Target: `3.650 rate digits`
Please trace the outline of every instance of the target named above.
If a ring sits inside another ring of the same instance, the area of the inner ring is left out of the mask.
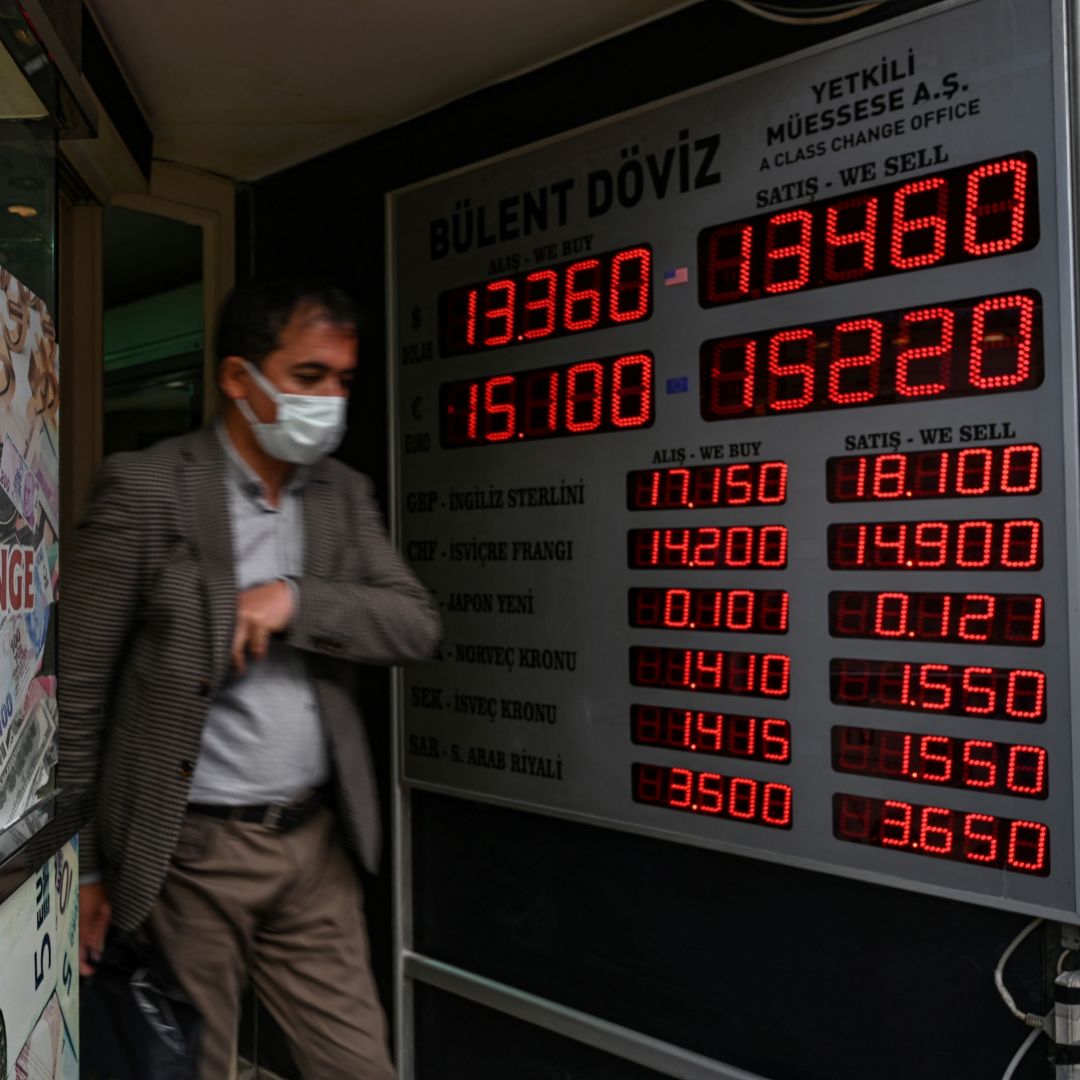
[[[1048,755],[1045,749],[1035,745],[999,743],[981,739],[964,739],[936,734],[924,734],[834,725],[832,729],[832,766],[837,771],[947,787],[961,788],[1044,800],[1048,794]]]
[[[635,529],[628,531],[628,566],[636,569],[779,569],[787,566],[788,534],[786,525]]]
[[[947,808],[919,805],[900,800],[884,800],[839,793],[833,796],[833,834],[837,839],[1010,871],[1045,876],[1050,873],[1050,831],[1046,825],[1032,821],[1008,819],[985,813],[965,813]]]
[[[689,752],[785,764],[791,761],[791,733],[789,721],[779,718],[751,716],[638,704],[631,707],[631,739],[633,743]]]
[[[632,767],[632,798],[637,802],[732,820],[784,829],[791,829],[793,793],[790,785],[741,777],[726,777],[717,773],[634,763]]]
[[[636,588],[629,591],[629,620],[631,626],[642,628],[750,633],[782,634],[788,631],[789,594],[782,590],[760,589],[690,589],[674,588]]]
[[[785,698],[789,697],[791,660],[788,655],[642,646],[633,646],[630,650],[630,681],[632,685],[699,692],[761,697]]]
[[[766,214],[703,229],[698,238],[699,302],[705,308],[874,277],[980,259],[1031,248],[1039,238],[1035,155],[1024,152],[833,198],[805,206]]]
[[[1038,293],[1028,291],[886,312],[705,341],[700,348],[700,413],[708,421],[931,400],[1031,389],[1043,381],[1042,306]]]
[[[1043,563],[1042,522],[1036,519],[997,519],[905,522],[852,523],[833,524],[828,527],[828,560],[830,568],[842,570],[1039,570]]]
[[[630,510],[662,509],[703,509],[734,506],[779,505],[787,500],[788,465],[782,461],[769,461],[720,466],[715,465],[631,471],[627,475],[627,505]]]
[[[893,500],[1007,496],[1037,494],[1041,489],[1041,448],[1037,443],[852,456],[830,458],[827,463],[827,497],[830,502],[888,501]]]
[[[1030,669],[1012,669],[983,666],[842,658],[830,660],[830,692],[833,703],[851,706],[939,713],[977,718],[1039,723],[1046,720],[1046,675],[1041,671]]]
[[[1036,594],[945,593],[889,591],[833,591],[829,600],[830,633],[836,637],[1004,645],[1041,646],[1044,641],[1044,599]]]

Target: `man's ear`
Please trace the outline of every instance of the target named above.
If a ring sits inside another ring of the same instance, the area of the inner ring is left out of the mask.
[[[231,401],[247,397],[248,388],[245,379],[246,375],[243,358],[238,356],[227,356],[220,361],[218,372],[218,385],[223,395]]]

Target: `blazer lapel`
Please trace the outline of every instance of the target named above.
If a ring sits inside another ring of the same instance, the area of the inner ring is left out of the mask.
[[[212,690],[216,691],[228,674],[232,636],[235,622],[236,580],[224,452],[215,429],[209,427],[202,430],[193,442],[186,463],[188,490],[191,498],[193,535],[202,562],[208,625],[213,656]]]
[[[303,511],[305,548],[304,571],[306,575],[321,577],[331,576],[334,557],[337,547],[337,540],[335,528],[334,497],[333,487],[325,463],[321,462],[313,467],[303,493]]]

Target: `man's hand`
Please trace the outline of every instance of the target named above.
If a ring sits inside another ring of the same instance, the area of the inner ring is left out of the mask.
[[[79,892],[79,953],[80,975],[89,976],[94,974],[96,962],[100,960],[103,951],[106,934],[111,921],[111,908],[106,889],[102,882],[81,885]]]
[[[237,673],[244,674],[248,654],[254,660],[261,660],[266,656],[271,635],[284,631],[288,626],[294,614],[292,591],[285,581],[274,581],[244,591],[238,594],[236,623],[231,652],[233,666]]]

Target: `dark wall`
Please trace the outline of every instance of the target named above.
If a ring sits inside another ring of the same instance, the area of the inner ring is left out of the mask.
[[[428,953],[782,1080],[979,1080],[998,1077],[1026,1030],[1008,1015],[993,991],[992,970],[997,957],[1025,919],[613,832],[446,799],[416,799],[417,931]],[[385,352],[384,195],[391,190],[637,106],[924,5],[924,0],[893,0],[867,16],[828,28],[795,28],[766,23],[729,4],[711,0],[253,185],[241,228],[249,269],[260,275],[297,269],[333,278],[357,294],[362,312],[362,368],[342,457],[372,475],[385,505],[387,450]],[[376,972],[389,1002],[391,921],[389,873],[367,887]],[[1012,961],[1025,1008],[1045,1010],[1045,943],[1039,935]],[[386,679],[372,673],[365,702],[378,758],[389,762]],[[437,1032],[454,1010],[431,992],[418,1000],[418,1031]],[[437,1054],[423,1057],[423,1080],[443,1080],[466,1075]],[[1045,1047],[1036,1049],[1016,1077],[1046,1076]],[[586,1066],[555,1065],[540,1076],[591,1077],[601,1074]],[[507,1061],[485,1059],[472,1075],[519,1075]],[[488,1049],[515,1045],[493,1021]],[[389,770],[383,770],[383,805],[389,805]],[[483,1030],[483,1013],[472,1012],[471,1031]],[[614,904],[619,918],[604,921]]]

